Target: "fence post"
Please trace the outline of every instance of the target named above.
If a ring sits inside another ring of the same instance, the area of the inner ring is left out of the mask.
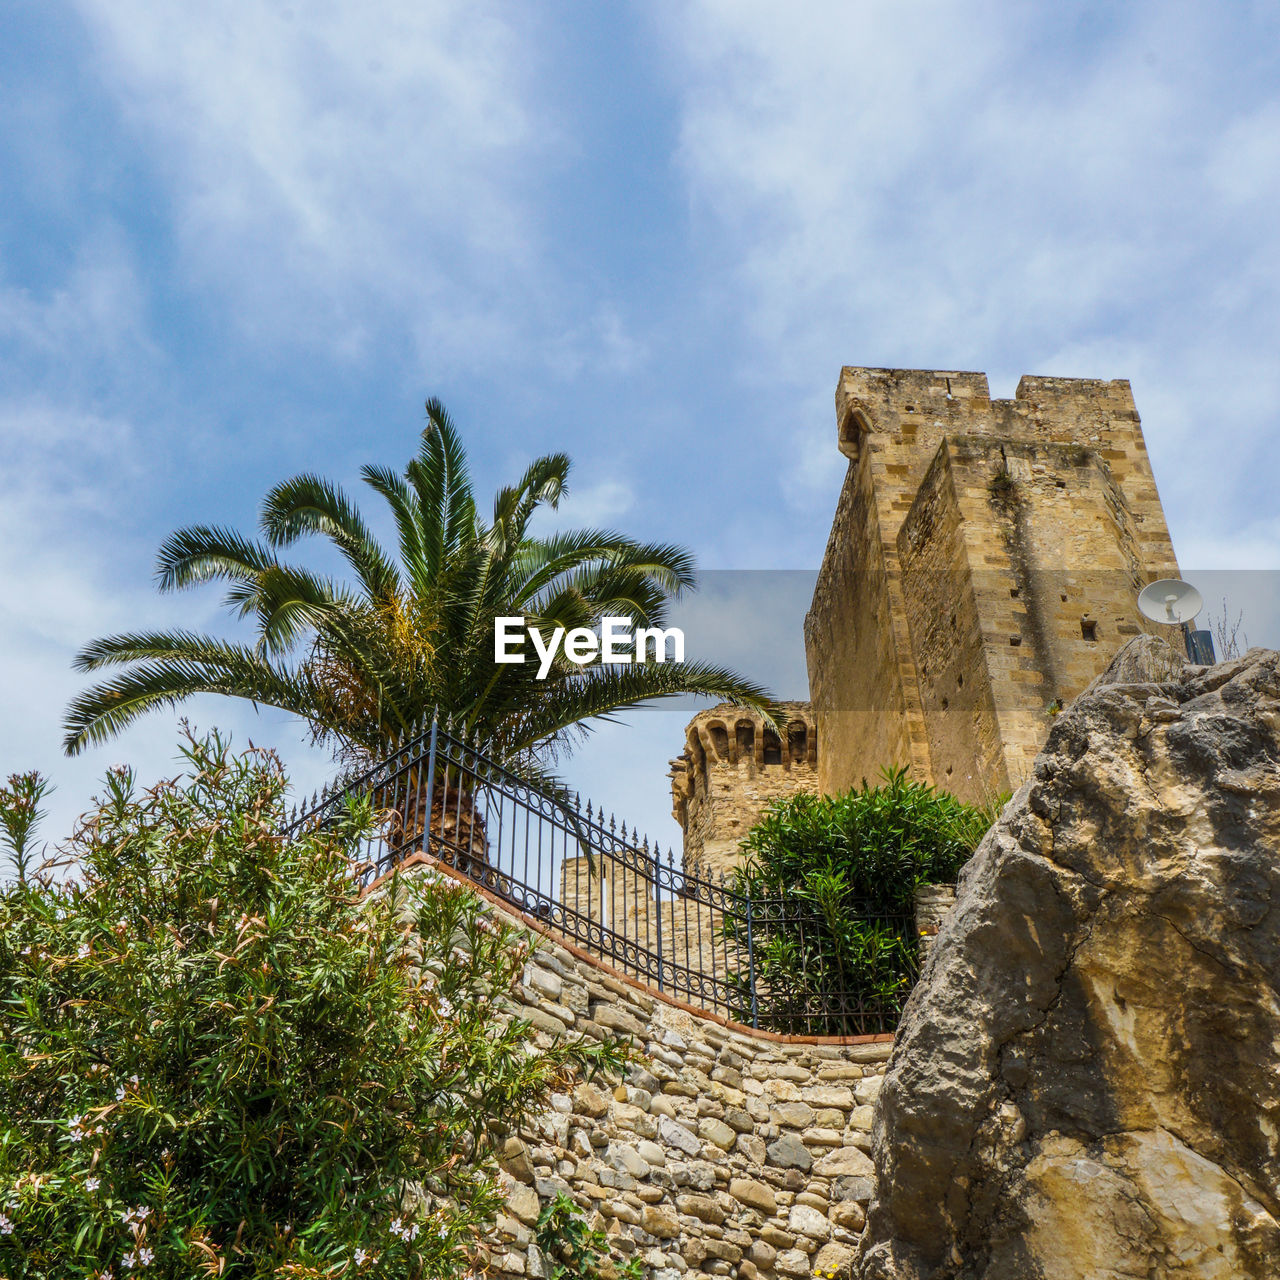
[[[434,795],[434,786],[437,752],[438,726],[438,706],[433,712],[428,751],[426,791],[426,811],[424,853],[430,856],[431,852],[430,842],[431,838],[430,828]]]
[[[755,976],[752,901],[749,890],[746,896],[746,910],[747,940],[752,1027],[759,1029],[758,1015],[758,1005]]]
[[[657,978],[659,993],[664,991],[662,952],[663,948],[661,894],[661,861],[659,847],[655,844],[653,864],[653,891],[656,922]]]

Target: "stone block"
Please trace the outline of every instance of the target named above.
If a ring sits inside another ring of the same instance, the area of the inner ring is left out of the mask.
[[[735,1199],[767,1216],[773,1216],[777,1210],[776,1196],[771,1188],[753,1179],[747,1178],[734,1178],[729,1185],[729,1192]]]

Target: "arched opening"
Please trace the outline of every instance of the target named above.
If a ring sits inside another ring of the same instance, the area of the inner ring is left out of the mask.
[[[870,424],[865,414],[858,408],[850,406],[839,427],[839,450],[846,456],[855,462],[860,454],[863,442],[870,429]]]
[[[765,729],[763,741],[763,764],[768,765],[780,765],[783,759],[782,744],[777,734],[769,729]]]
[[[729,742],[727,730],[723,724],[713,723],[708,726],[712,744],[716,757],[721,761],[727,761],[729,757]]]
[[[807,760],[807,727],[802,723],[797,722],[792,724],[789,729],[788,738],[789,756],[792,764],[804,764]]]
[[[735,730],[737,753],[738,759],[752,759],[754,755],[755,739],[755,727],[750,721],[738,721]]]

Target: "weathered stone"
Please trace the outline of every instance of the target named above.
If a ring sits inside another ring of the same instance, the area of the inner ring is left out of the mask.
[[[609,1102],[600,1091],[590,1084],[584,1083],[577,1086],[574,1091],[572,1096],[575,1108],[579,1113],[593,1119],[597,1119],[607,1115],[609,1108]]]
[[[867,1177],[874,1177],[874,1166],[872,1160],[857,1147],[849,1146],[829,1151],[818,1160],[813,1171],[818,1176],[833,1178],[844,1176]]]
[[[773,1123],[796,1129],[802,1129],[811,1123],[815,1114],[813,1108],[802,1102],[782,1102],[772,1109],[770,1116]]]
[[[830,1211],[831,1220],[837,1226],[856,1233],[862,1230],[866,1221],[864,1209],[856,1200],[851,1199],[837,1203]]]
[[[512,1183],[507,1193],[507,1206],[512,1215],[526,1225],[536,1224],[540,1211],[540,1202],[537,1194],[532,1187],[520,1182]]]
[[[500,1159],[500,1166],[513,1177],[522,1182],[533,1183],[535,1173],[528,1146],[518,1138],[512,1137],[505,1140]]]
[[[830,1236],[831,1226],[826,1214],[804,1204],[796,1204],[791,1209],[788,1218],[788,1228],[797,1234],[808,1236],[817,1240],[825,1240]]]
[[[657,1128],[658,1136],[669,1145],[689,1155],[697,1155],[701,1153],[701,1144],[697,1137],[676,1121],[664,1116],[659,1119]]]
[[[730,1182],[729,1191],[734,1198],[751,1208],[755,1209],[768,1216],[775,1214],[777,1210],[776,1198],[772,1189],[757,1181],[747,1178],[735,1178]]]
[[[563,983],[562,979],[539,965],[530,964],[525,967],[524,977],[525,982],[537,991],[553,1000],[557,1000],[561,996],[563,989]]]
[[[701,1267],[708,1259],[717,1260],[732,1264],[738,1262],[742,1257],[742,1249],[731,1242],[710,1237],[695,1237],[686,1244],[682,1255],[685,1261],[692,1266]]]
[[[737,1135],[735,1130],[720,1120],[710,1117],[706,1117],[699,1122],[698,1129],[699,1136],[725,1151],[733,1146]]]
[[[874,1175],[866,1177],[839,1177],[832,1183],[832,1198],[837,1201],[854,1200],[865,1206],[872,1197],[874,1190]]]
[[[649,1164],[634,1147],[622,1142],[612,1142],[609,1147],[606,1158],[614,1168],[636,1179],[647,1178],[651,1171]]]
[[[837,1129],[815,1127],[804,1130],[801,1135],[806,1145],[811,1148],[815,1147],[836,1148],[844,1145],[844,1135],[842,1131]]]
[[[804,1252],[793,1248],[780,1252],[777,1256],[775,1263],[775,1268],[780,1275],[795,1277],[808,1277],[810,1273],[808,1257]]]
[[[666,1154],[658,1144],[647,1140],[642,1140],[637,1143],[636,1150],[640,1157],[650,1166],[663,1167],[666,1163]]]
[[[844,1280],[851,1275],[854,1258],[854,1250],[846,1244],[833,1241],[823,1246],[812,1259],[813,1275],[821,1277],[825,1280]]]
[[[826,1107],[850,1110],[854,1104],[854,1091],[846,1087],[823,1085],[807,1087],[802,1090],[802,1100],[814,1107]],[[860,1097],[858,1101],[870,1101],[873,1099]]]
[[[661,1239],[674,1239],[680,1235],[680,1224],[677,1215],[670,1209],[661,1205],[646,1205],[641,1214],[641,1225],[646,1232]]]
[[[945,1272],[981,1280],[1022,1277],[1148,1276],[1251,1280],[1280,1275],[1280,1129],[1258,1109],[1276,1110],[1275,1049],[1280,1030],[1280,654],[1255,650],[1239,661],[1183,670],[1176,679],[1134,679],[1161,644],[1144,636],[1056,721],[1033,772],[964,871],[956,906],[906,1012],[878,1104],[875,1150],[879,1184],[858,1260],[864,1278],[912,1280]],[[1152,697],[1177,704],[1177,720],[1147,717],[1143,708]]]
[[[613,1031],[628,1033],[642,1038],[645,1033],[644,1026],[636,1017],[617,1006],[608,1004],[600,1004],[592,1010],[592,1017],[596,1023]]]
[[[875,1115],[873,1107],[869,1105],[864,1105],[855,1108],[850,1116],[850,1127],[865,1132],[870,1132],[873,1126]]]
[[[680,1213],[696,1217],[703,1221],[717,1225],[725,1220],[726,1214],[714,1198],[705,1195],[685,1194],[676,1197],[676,1207]]]
[[[810,1154],[798,1136],[788,1132],[767,1146],[768,1159],[772,1164],[784,1168],[794,1168],[806,1171],[810,1169],[813,1162]]]

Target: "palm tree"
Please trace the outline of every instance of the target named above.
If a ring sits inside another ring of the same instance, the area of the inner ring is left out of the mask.
[[[379,758],[436,707],[466,734],[488,743],[490,752],[531,781],[549,781],[548,767],[577,734],[635,704],[690,692],[770,711],[767,691],[723,667],[701,663],[573,664],[560,652],[544,680],[533,663],[494,663],[494,618],[519,615],[548,637],[554,628],[597,627],[605,616],[632,616],[637,626],[663,626],[669,602],[694,584],[693,559],[678,546],[641,544],[614,532],[593,528],[538,538],[528,532],[531,519],[540,506],[555,508],[564,494],[571,461],[562,453],[536,459],[516,484],[498,491],[489,524],[478,513],[461,438],[440,401],[431,399],[419,451],[402,472],[366,465],[361,477],[389,506],[398,540],[397,557],[378,544],[351,499],[324,478],[304,473],[273,488],[263,502],[258,541],[220,527],[196,526],[173,533],[159,549],[157,575],[162,592],[223,580],[230,585],[224,602],[235,616],[256,620],[256,643],[242,644],[188,631],[141,632],[96,639],[75,657],[78,670],[126,669],[76,697],[67,710],[64,747],[69,755],[110,738],[151,710],[173,706],[198,693],[216,693],[282,708],[309,721],[314,735],[348,765]],[[311,534],[327,538],[344,558],[352,579],[342,583],[281,561],[278,554]]]

